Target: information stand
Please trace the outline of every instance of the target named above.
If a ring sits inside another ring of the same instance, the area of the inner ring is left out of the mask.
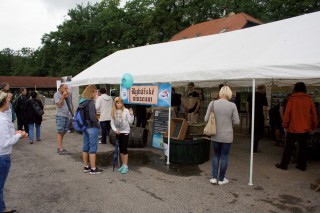
[[[162,149],[164,148],[163,141],[163,136],[165,133],[168,127],[168,124],[169,112],[167,108],[163,108],[165,109],[155,109],[154,114],[153,130],[152,141],[152,145],[153,147]]]

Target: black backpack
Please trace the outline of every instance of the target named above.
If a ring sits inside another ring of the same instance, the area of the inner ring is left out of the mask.
[[[41,116],[45,113],[44,112],[39,105],[37,101],[33,100],[31,100],[31,104],[37,116],[38,114],[39,117],[43,117]]]

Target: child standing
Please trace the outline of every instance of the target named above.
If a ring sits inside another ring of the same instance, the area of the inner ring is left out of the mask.
[[[123,174],[126,174],[128,171],[128,154],[127,149],[130,130],[130,124],[132,124],[134,120],[134,117],[132,108],[128,109],[124,107],[124,105],[123,101],[120,97],[116,97],[118,98],[115,98],[112,110],[111,119],[111,126],[112,130],[116,133],[116,138],[118,139],[120,152],[120,155],[123,165],[117,170]]]

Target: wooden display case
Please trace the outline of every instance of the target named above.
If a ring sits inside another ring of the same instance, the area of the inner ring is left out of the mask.
[[[185,138],[188,127],[188,123],[185,119],[179,118],[173,118],[172,120],[171,118],[170,129],[170,138],[178,140],[184,140]],[[168,137],[168,129],[165,134],[165,137]]]

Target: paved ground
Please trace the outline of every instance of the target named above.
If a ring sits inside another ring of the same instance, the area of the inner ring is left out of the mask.
[[[15,145],[12,154],[12,167],[5,188],[5,199],[8,206],[17,209],[24,213],[79,212],[121,212],[125,213],[162,212],[188,212],[192,213],[205,212],[320,212],[320,192],[316,192],[310,189],[310,185],[320,174],[320,161],[309,161],[307,172],[302,172],[291,165],[288,171],[277,170],[273,165],[279,161],[282,152],[282,148],[274,146],[270,140],[261,141],[261,153],[254,156],[253,186],[248,186],[249,174],[249,137],[237,136],[231,151],[227,176],[230,180],[229,184],[222,186],[213,185],[208,182],[211,177],[211,160],[203,164],[189,167],[166,166],[164,161],[163,152],[150,147],[143,149],[130,149],[129,156],[129,172],[126,176],[112,171],[110,160],[112,145],[99,145],[99,163],[104,165],[104,173],[100,175],[89,175],[82,172],[83,167],[80,156],[82,142],[81,135],[74,133],[67,134],[64,141],[65,147],[73,154],[68,156],[59,156],[56,152],[56,136],[54,110],[46,110],[45,118],[41,131],[43,141],[30,145],[26,138]]]

